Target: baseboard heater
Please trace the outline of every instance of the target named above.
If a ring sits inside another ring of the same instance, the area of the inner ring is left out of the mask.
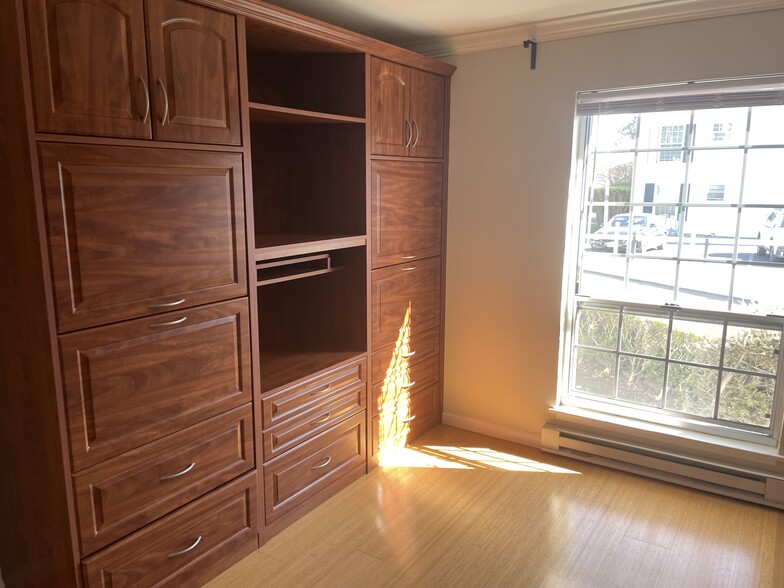
[[[660,480],[784,510],[784,477],[765,472],[708,461],[672,452],[658,450],[632,443],[621,442],[598,435],[584,433],[553,425],[545,425],[542,430],[542,450],[548,452]]]

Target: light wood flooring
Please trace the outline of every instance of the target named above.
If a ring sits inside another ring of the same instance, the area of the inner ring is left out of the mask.
[[[262,548],[210,583],[210,588],[293,587],[619,587],[712,588],[719,587],[784,588],[784,512],[671,485],[543,453],[530,448],[441,425],[416,441],[397,464],[376,469],[275,537]]]

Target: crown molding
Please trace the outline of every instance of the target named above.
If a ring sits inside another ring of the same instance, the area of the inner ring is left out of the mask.
[[[473,33],[469,33],[436,39],[430,39],[405,45],[407,49],[436,58],[452,55],[470,53],[517,46],[524,40],[530,39],[542,42],[679,22],[780,9],[784,9],[784,0],[746,0],[742,2],[735,0],[665,0],[635,6],[608,10]]]

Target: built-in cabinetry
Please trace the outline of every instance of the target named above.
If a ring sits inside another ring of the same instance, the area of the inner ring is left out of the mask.
[[[390,434],[401,444],[440,421],[447,109],[449,66],[253,0],[13,0],[0,4],[1,75],[7,90],[0,96],[1,170],[8,187],[0,228],[6,295],[0,327],[4,394],[0,440],[6,449],[0,475],[0,566],[6,586],[107,586],[200,585],[369,470]]]

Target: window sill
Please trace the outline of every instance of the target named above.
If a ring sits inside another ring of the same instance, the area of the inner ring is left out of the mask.
[[[616,438],[619,442],[643,444],[657,450],[671,451],[686,454],[696,459],[730,464],[737,467],[746,467],[763,470],[779,475],[784,474],[784,457],[778,448],[745,441],[731,439],[688,430],[674,428],[621,416],[612,415],[574,406],[560,406],[549,409],[552,416],[551,424],[563,425],[582,432]]]

